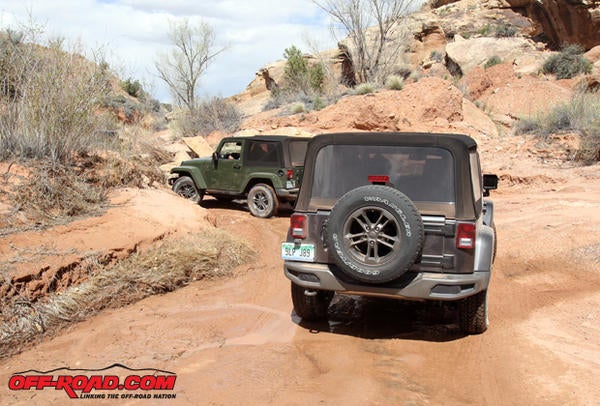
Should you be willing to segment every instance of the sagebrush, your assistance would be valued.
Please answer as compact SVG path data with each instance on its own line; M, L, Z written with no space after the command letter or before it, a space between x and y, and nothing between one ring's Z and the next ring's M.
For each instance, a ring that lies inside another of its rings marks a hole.
M59 162L67 162L73 155L85 153L96 147L103 139L98 135L101 130L102 116L97 112L100 101L110 93L110 85L105 64L92 63L81 56L82 51L77 45L66 51L63 41L51 41L42 46L36 44L35 39L22 35L16 41L14 36L4 33L0 38L0 124L0 159L6 159L11 157L44 159L54 163Z
M579 134L581 138L581 144L579 149L575 154L574 159L586 162L596 162L600 160L600 93L579 92L569 102L556 106L547 113L540 113L535 116L522 118L515 125L514 132L518 134L531 133L546 139L549 135L565 131L573 131Z

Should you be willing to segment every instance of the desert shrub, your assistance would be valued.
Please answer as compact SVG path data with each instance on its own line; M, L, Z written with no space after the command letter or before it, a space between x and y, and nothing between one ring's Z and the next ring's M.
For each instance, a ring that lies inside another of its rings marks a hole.
M499 38L506 37L514 37L517 33L518 31L516 27L508 23L504 22L499 24L495 26L495 30L494 35Z
M131 96L136 98L140 98L143 97L144 93L142 86L138 80L134 80L131 78L129 78L124 81L121 82L121 87L125 92Z
M62 41L53 41L46 47L35 45L32 38L25 38L17 43L6 37L0 37L0 103L3 107L0 111L0 159L6 159L10 157L44 159L54 163L67 161L74 155L85 153L97 145L96 133L99 128L98 102L110 92L105 71L100 66L81 57L81 50L75 46L67 52L64 48Z
M318 96L317 95L313 101L313 109L319 111L317 110L322 110L327 105L325 101L322 98Z
M499 64L503 62L499 56L492 56L492 57L488 59L484 65L484 69L487 69L491 67Z
M543 72L549 74L554 74L557 79L569 79L581 73L590 73L592 69L592 63L583 56L583 48L577 45L568 45L559 53L551 56L543 63Z
M573 131L579 133L581 137L581 146L575 157L578 160L589 162L600 160L600 94L596 93L578 93L567 103L559 105L546 114L539 114L534 117L524 118L518 121L514 128L514 133L532 133L545 139L551 134L563 131Z
M308 77L311 91L321 94L322 93L325 80L325 69L323 63L319 62L319 63L313 65L309 68L308 73Z
M403 78L400 76L395 75L391 75L390 77L389 75L385 82L385 86L387 89L394 90L402 90L403 88Z
M443 62L444 58L444 53L436 50L435 50L430 53L430 60L432 60L438 62Z
M356 95L363 95L367 94L372 93L374 92L376 88L375 84L371 83L361 83L355 87L353 93Z
M487 36L492 32L492 28L490 24L486 24L476 31L476 35L477 34L481 36Z
M296 103L292 105L291 109L291 113L293 114L297 114L306 112L306 106L302 103Z
M16 210L21 212L40 225L58 223L70 217L94 214L100 211L106 199L106 190L99 183L91 182L81 169L58 164L28 162L33 175L16 187L11 199Z
M176 116L175 127L180 136L186 136L207 135L214 131L234 132L239 129L242 119L242 114L236 107L225 99L217 97L213 97L199 103L195 110L191 113L188 109L180 110Z

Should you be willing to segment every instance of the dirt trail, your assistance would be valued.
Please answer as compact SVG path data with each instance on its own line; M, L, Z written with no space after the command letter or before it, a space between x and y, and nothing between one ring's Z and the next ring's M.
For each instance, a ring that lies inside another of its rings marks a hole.
M330 323L303 325L291 311L289 283L283 276L278 246L286 231L288 218L254 219L238 205L218 206L209 200L204 204L217 226L242 236L260 252L256 261L237 268L237 277L223 281L199 282L167 295L152 297L122 309L108 311L72 327L59 336L4 362L0 370L0 404L62 404L68 400L63 391L9 392L5 385L12 373L29 369L48 370L60 367L101 368L117 362L133 368L159 368L177 373L175 404L498 404L595 404L600 396L600 272L600 236L599 232L600 185L597 167L547 170L542 178L533 167L524 176L513 178L512 187L495 193L496 219L500 241L490 293L490 329L482 335L465 337L460 333L452 310L399 302L336 297L330 309Z

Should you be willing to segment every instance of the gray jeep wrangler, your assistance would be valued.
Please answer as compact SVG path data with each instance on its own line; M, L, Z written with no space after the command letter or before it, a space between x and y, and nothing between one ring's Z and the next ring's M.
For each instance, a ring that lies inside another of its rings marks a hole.
M499 183L496 175L482 175L476 141L466 135L415 133L340 133L315 136L309 143L306 155L303 181L290 222L287 240L282 245L285 275L291 280L291 296L296 314L305 320L326 319L328 307L335 293L415 300L454 301L458 303L460 328L467 334L483 333L488 327L487 292L496 249L493 201L483 198Z

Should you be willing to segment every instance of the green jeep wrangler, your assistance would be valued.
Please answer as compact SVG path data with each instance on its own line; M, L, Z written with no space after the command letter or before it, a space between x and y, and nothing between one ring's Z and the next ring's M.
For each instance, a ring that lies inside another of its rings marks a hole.
M198 158L182 162L180 166L174 167L171 171L174 176L168 180L174 192L197 203L201 202L205 195L210 195L220 200L247 199L249 211L255 216L265 218L275 215L281 202L294 202L297 196L303 172L304 158L309 138L281 136L253 136L251 137L229 137L222 140L211 157Z

